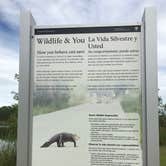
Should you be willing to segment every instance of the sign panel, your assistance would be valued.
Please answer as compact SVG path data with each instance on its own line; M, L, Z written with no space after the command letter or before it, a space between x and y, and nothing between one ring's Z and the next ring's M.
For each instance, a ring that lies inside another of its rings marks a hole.
M125 166L143 166L142 151L142 126L141 79L140 77L141 73L141 25L130 25L132 26L90 27L52 28L35 28L34 43L34 77L33 100L33 123L32 158L32 166L50 166L55 165L64 166L68 165L75 166L105 166L110 165Z

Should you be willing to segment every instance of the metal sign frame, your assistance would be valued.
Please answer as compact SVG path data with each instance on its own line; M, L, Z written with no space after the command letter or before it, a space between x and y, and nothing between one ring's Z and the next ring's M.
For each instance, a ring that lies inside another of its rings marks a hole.
M143 166L159 166L159 137L158 114L158 96L157 73L157 33L156 12L155 8L151 7L145 9L144 14L142 18L141 29L141 42L142 49L141 58L141 66L142 98L142 115L143 137ZM32 118L33 82L33 67L32 63L34 58L32 53L33 49L33 45L32 40L33 36L32 31L36 24L34 19L29 11L22 11L20 18L20 60L19 73L20 77L19 84L19 102L18 125L17 152L17 166L31 166L32 158Z

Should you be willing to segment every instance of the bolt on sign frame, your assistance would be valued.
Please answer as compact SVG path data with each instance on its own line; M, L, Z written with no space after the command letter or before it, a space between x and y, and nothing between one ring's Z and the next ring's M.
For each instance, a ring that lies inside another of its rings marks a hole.
M143 142L143 166L159 166L159 142L158 111L158 96L157 73L157 24L156 11L154 7L150 7L145 9L144 14L142 18L142 22L136 24L141 26L141 75L142 103L142 130L143 134L142 138ZM18 126L17 154L17 166L31 166L32 158L32 115L33 95L33 91L31 87L33 87L33 72L34 68L32 64L33 58L33 45L32 40L34 28L36 25L35 21L29 11L22 11L20 18L20 62L19 73L20 77L19 84L19 103ZM128 24L131 25L137 25L135 24Z

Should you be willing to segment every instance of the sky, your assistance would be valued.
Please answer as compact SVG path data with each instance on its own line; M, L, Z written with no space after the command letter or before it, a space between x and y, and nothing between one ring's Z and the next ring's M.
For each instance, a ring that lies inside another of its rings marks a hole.
M162 96L164 103L166 103L166 38L166 1L164 0L124 0L46 0L0 0L0 106L9 105L13 104L15 102L12 97L11 91L18 91L18 84L14 77L15 73L18 73L19 67L19 21L20 11L25 10L30 10L35 20L37 25L62 25L69 24L67 25L80 24L85 25L89 24L108 25L116 25L121 24L141 22L142 15L145 7L155 6L157 11L158 27L158 86L160 90L158 95Z

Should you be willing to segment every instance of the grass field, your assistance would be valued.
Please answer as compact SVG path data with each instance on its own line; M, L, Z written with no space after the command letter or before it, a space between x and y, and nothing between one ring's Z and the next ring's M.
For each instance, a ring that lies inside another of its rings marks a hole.
M160 166L166 166L166 146L160 146Z
M16 166L16 144L12 143L6 142L6 144L1 145L0 150L0 166Z

